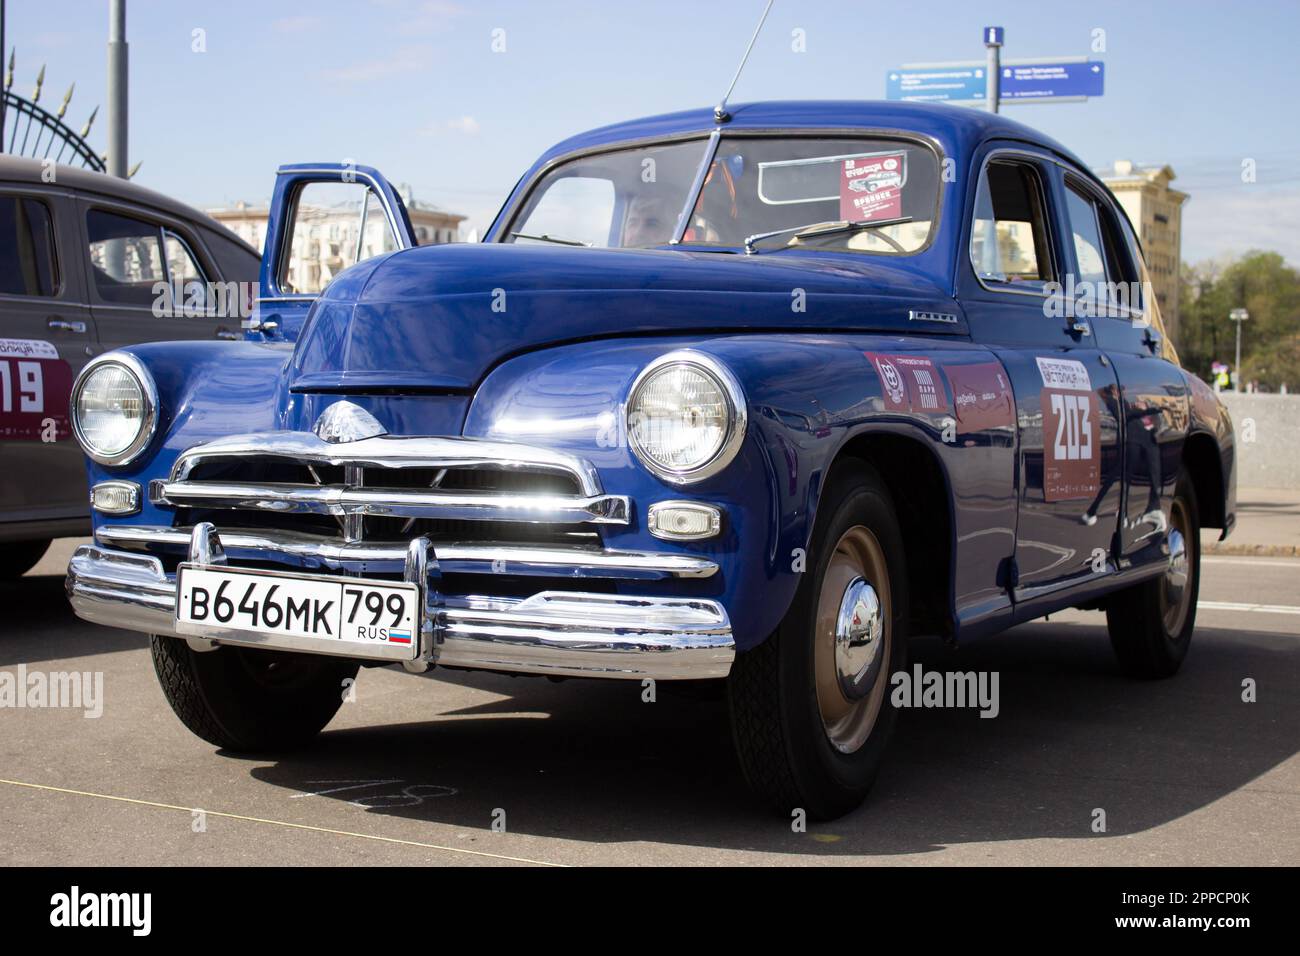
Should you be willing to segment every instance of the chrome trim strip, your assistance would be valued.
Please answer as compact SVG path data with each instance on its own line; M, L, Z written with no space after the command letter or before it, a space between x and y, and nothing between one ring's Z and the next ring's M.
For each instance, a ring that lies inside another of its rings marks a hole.
M454 543L437 545L436 561L442 573L450 573L643 579L712 577L719 568L714 561L688 554L521 545ZM408 546L406 542L349 542L291 531L225 529L219 535L226 552L241 560L275 560L300 566L376 572L402 571ZM193 531L186 527L103 525L95 532L99 545L134 550L155 547L169 554L185 554Z
M426 617L433 622L431 652L434 663L450 666L553 675L638 679L702 679L726 677L736 654L729 619L721 603L708 600L547 591L522 599L475 597L461 599L453 606L427 606ZM85 545L78 548L69 565L66 587L74 611L85 620L181 639L174 620L176 582L165 573L158 559ZM323 654L336 650L331 642L252 633L220 634L216 643ZM385 660L379 648L357 645L344 649L346 657Z
M352 518L370 516L483 520L528 523L551 523L628 524L631 501L625 496L599 495L591 497L515 494L461 493L436 490L223 482L154 481L150 483L150 499L153 504L166 507L197 507L236 510L260 510L278 513L319 514Z
M541 447L505 441L449 436L380 436L342 444L330 444L310 432L272 431L263 433L234 436L191 447L178 456L171 474L171 481L184 481L198 465L210 460L225 458L263 457L292 459L306 463L339 466L353 465L365 468L403 468L426 467L466 468L490 466L527 471L542 471L572 476L577 480L582 494L589 497L601 494L603 490L595 467L579 457Z

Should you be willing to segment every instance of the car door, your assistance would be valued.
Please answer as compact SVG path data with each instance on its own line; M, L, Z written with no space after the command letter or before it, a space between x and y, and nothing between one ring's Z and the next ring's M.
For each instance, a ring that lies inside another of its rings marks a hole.
M68 411L72 380L89 358L94 336L76 257L78 250L75 204L66 191L0 182L0 462L0 523L55 521L89 514L84 461L72 434Z
M1032 602L1114 571L1112 549L1121 505L1120 459L1117 429L1118 391L1113 367L1098 349L1088 320L1065 314L1061 281L1070 262L1062 241L1059 178L1054 157L1026 146L987 146L976 159L977 186L967 216L967 242L959 272L959 290L974 337L993 351L1008 373L1016 401L1018 441L1018 507L1016 548L1003 577L1017 604L1017 616L1032 611Z
M361 260L417 244L406 207L394 187L374 168L352 164L310 163L281 166L278 172L269 214L259 284L259 296L254 316L249 326L253 333L271 340L295 340L313 302L339 272Z
M1144 277L1140 248L1128 222L1107 192L1079 171L1063 175L1076 273L1083 288L1076 292L1076 300L1094 302L1094 327L1099 345L1112 364L1118 378L1122 408L1121 438L1124 478L1124 499L1119 535L1120 561L1125 565L1162 561L1169 512L1188 424L1189 393L1184 378L1167 356L1173 351L1164 338L1158 318L1158 305Z
M221 277L188 223L159 211L96 196L81 196L79 200L83 238L82 259L88 280L91 306L101 346L107 350L141 342L192 339L240 339L238 310L232 315L214 296Z

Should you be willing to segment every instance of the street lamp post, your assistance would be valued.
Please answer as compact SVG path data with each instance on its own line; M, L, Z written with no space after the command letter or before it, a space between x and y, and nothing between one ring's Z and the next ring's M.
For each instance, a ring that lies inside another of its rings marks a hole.
M1248 309L1242 308L1236 308L1230 311L1228 318L1236 324L1236 352L1233 377L1234 383L1234 391L1241 392L1241 344L1242 324L1249 319Z
M110 175L126 179L128 175L128 50L126 39L126 0L110 0L109 7L108 76L107 80L108 126L107 171Z

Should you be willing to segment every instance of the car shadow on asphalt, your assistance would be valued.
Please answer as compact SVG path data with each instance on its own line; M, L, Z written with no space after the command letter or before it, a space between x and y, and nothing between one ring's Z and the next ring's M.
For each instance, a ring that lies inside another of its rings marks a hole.
M148 646L148 637L141 633L89 624L78 619L67 600L63 575L29 575L12 581L0 581L0 607L5 608L0 627L0 667L5 667L118 652ZM68 639L69 632L76 632L75 642Z
M256 779L303 794L364 781L400 781L303 798L350 801L362 811L486 831L502 814L509 832L596 843L642 841L730 849L839 856L936 852L952 844L1045 838L1108 839L1141 832L1190 814L1245 786L1295 753L1300 722L1300 644L1277 634L1202 630L1182 673L1170 680L1140 683L1118 673L1102 624L1035 623L955 651L929 639L914 642L913 660L931 670L998 671L1000 713L982 719L976 710L906 709L874 791L862 807L842 819L793 832L790 816L767 812L749 797L731 752L725 702L720 695L660 686L655 703L642 702L640 682L568 681L435 671L428 687L435 700L439 682L480 688L501 697L429 721L329 730L308 750L248 771ZM1259 703L1242 701L1242 680L1258 681Z

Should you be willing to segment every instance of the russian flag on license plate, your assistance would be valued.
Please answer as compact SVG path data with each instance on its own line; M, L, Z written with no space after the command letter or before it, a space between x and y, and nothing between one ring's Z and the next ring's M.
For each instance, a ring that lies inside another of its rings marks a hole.
M411 644L411 633L406 631L389 630L388 635L390 643L407 644Z

